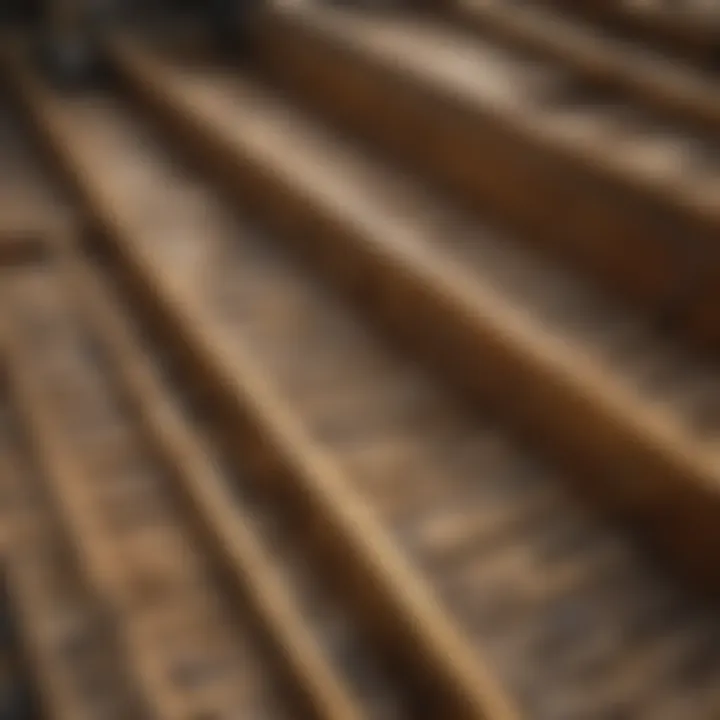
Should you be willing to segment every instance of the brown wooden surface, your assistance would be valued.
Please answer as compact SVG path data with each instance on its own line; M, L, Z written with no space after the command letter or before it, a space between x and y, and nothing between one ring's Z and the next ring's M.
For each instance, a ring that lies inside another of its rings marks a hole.
M432 198L317 127L280 100L208 66L173 71L163 64L154 75L152 59L126 64L165 119L184 128L183 147L194 147L228 183L239 202L250 203L331 278L435 363L460 386L523 428L537 446L576 469L577 486L642 526L673 555L713 585L717 584L711 548L718 541L714 516L717 511L715 447L718 381L715 367L703 365L680 347L656 337L646 322L583 286L512 242L443 207Z
M120 104L63 104L62 115L34 95L47 126L62 134L64 159L79 179L86 200L108 229L119 262L145 302L153 300L170 338L173 334L232 425L240 453L255 460L311 517L327 519L323 534L344 558L352 549L357 583L374 602L395 642L416 647L415 662L429 664L427 678L448 708L449 690L463 676L440 665L443 648L460 647L413 577L419 570L434 587L444 608L492 665L528 717L606 717L620 706L632 717L661 718L684 708L693 718L713 717L720 660L715 640L716 621L618 536L615 528L592 517L564 491L559 478L491 422L469 413L421 369L397 356L352 312L317 285L316 278L269 241L228 226L192 177L180 181L177 168ZM196 101L209 76L183 73L177 88L190 92L195 113L217 113L237 137L263 144L266 177L277 177L281 166L271 164L270 147L282 155L285 168L303 168L306 204L316 200L307 194L319 182L332 195L337 217L314 222L314 234L333 228L334 241L346 243L339 220L355 222L350 187L339 185L330 165L353 168L351 161L334 154L313 170L301 161L322 139L283 148L273 116L293 141L303 125L285 112L258 114L266 104L250 91L237 103L223 78L210 88L218 104ZM346 253L334 255L334 268L402 317L422 308L403 297L401 267L396 261L384 276ZM355 494L365 498L413 564L411 575L389 545ZM284 206L283 231L303 217L298 199ZM384 227L374 209L366 194L363 208L366 228ZM487 708L489 718L507 712L487 696L464 710ZM425 257L395 230L395 242L409 258ZM702 669L689 684L683 670L692 657ZM161 85L144 73L147 94L156 98ZM479 691L476 687L455 686L466 700ZM395 203L397 197L382 186L384 201ZM99 174L97 167L114 167L114 173ZM549 420L549 404L539 405ZM287 199L293 190L284 178ZM504 314L508 331L516 327ZM227 169L238 161L229 155Z
M310 717L326 720L392 717L380 682L365 688L362 708L344 687L327 656L347 653L360 663L363 643L353 642L350 622L300 569L293 579L257 544L260 518L241 514L226 473L219 470L173 402L137 346L90 269L69 260L58 266L57 257L78 249L51 233L56 207L44 201L29 225L15 225L16 230L45 226L47 233L36 240L43 257L28 256L25 268L10 268L0 279L3 309L3 357L9 367L15 410L23 417L39 459L39 485L46 483L61 521L56 534L71 541L67 561L56 570L70 573L65 565L80 560L79 582L89 586L87 629L78 624L77 633L94 633L93 643L65 668L58 667L58 651L41 635L49 621L41 606L54 598L36 598L37 588L28 588L23 558L31 559L25 540L12 529L19 519L10 507L4 527L13 562L12 588L36 628L22 629L50 712L61 718L143 717L122 704L121 669L132 673L154 717L174 717L189 711L247 712L256 717ZM233 636L235 620L248 614L244 602L248 597L255 617L276 649L286 673L275 683L275 668L264 668L254 640L247 640L249 654L244 658ZM142 423L132 430L136 438L123 442L118 424L138 422L114 417L104 431L94 414L110 398L130 401ZM172 489L164 500L143 484L148 480L166 485L176 473L191 527L174 527L158 509L172 512ZM38 170L37 158L28 153L15 161L21 173L11 191L46 190L53 186ZM118 669L103 679L99 665L92 676L87 664L115 652ZM79 483L92 480L107 484L104 498L95 497ZM161 467L153 474L136 457L158 453ZM78 448L65 433L69 429L90 434ZM219 591L204 565L210 560L223 579ZM200 580L185 593L181 575L189 576L201 570ZM104 351L119 364L111 373L99 359ZM177 592L171 597L146 597L162 591L170 582ZM367 683L372 674L363 667L352 671ZM297 605L304 582L314 593L304 592L302 612ZM276 533L269 539L292 546L293 541ZM68 349L90 354L84 358L67 358ZM41 185L21 181L33 171ZM81 683L95 682L95 698ZM27 342L22 333L30 333L42 347ZM52 400L69 402L64 414ZM57 617L68 603L58 597ZM202 539L193 546L193 532ZM312 623L313 613L323 619Z
M610 31L620 32L631 38L643 41L658 49L672 52L691 61L709 64L716 64L720 35L720 17L711 4L689 0L651 0L647 2L634 2L630 0L540 0L540 2L558 7L577 16L601 23Z
M21 444L22 434L4 396L2 415L1 451L2 505L0 512L3 533L2 544L3 559L8 571L8 589L19 614L16 618L20 639L33 674L30 680L44 716L56 720L86 719L103 716L115 720L127 720L144 717L128 683L124 683L119 658L109 651L108 640L96 600L87 590L72 558L72 554L44 488L42 478L26 447Z
M399 657L406 670L420 678L416 696L435 703L439 716L508 718L514 716L490 680L485 680L481 664L474 660L432 599L413 577L368 513L331 466L304 437L293 418L234 350L232 364L217 365L213 324L198 316L189 326L183 314L176 319L183 334L185 351L194 358L197 367L215 366L233 372L220 380L223 400L232 400L234 420L245 432L244 442L234 444L246 463L248 459L284 485L298 509L312 526L324 528L325 550L338 565L341 581L378 630L389 656ZM36 105L52 133L63 133L62 145L56 146L99 220L109 223L110 237L130 267L157 272L146 255L155 243L138 243L139 219L156 240L166 239L178 250L172 265L165 268L171 294L159 296L163 307L177 308L194 307L186 283L201 266L194 262L201 248L193 240L191 219L205 223L208 206L200 201L201 213L195 214L198 204L187 204L187 194L164 182L153 182L156 190L166 189L167 197L142 198L133 192L138 188L139 173L175 170L175 165L124 164L99 183L81 181L103 164L103 147L126 154L142 149L130 126L129 144L118 147L124 123L119 107L77 103L75 109L82 115L65 116L57 105ZM147 224L149 211L167 207L166 203L181 201L184 211L161 214L175 225L169 233ZM120 190L133 193L134 204L130 215L115 209L122 198L114 195ZM139 275L145 303L153 299L151 276ZM72 141L72 137L85 139L81 144ZM28 98L40 99L32 90ZM79 136L63 135L77 130ZM194 338L186 333L204 333Z
M107 255L102 273L78 261L26 265L2 277L3 347L14 403L37 456L41 485L55 501L59 532L91 593L91 602L114 637L101 644L123 658L154 717L186 717L188 710L255 713L254 717L297 717L276 702L287 679L303 693L311 718L478 718L714 720L720 700L720 617L566 487L577 486L650 536L688 572L718 587L717 447L719 387L717 369L653 333L647 321L556 265L487 227L254 82L201 58L179 62L122 41L112 51L129 89L158 116L160 133L114 92L62 97L47 90L11 52L4 63L28 113L101 233L94 243ZM489 52L489 76L466 81L474 93L478 81L500 107L528 108L526 94L554 78ZM240 595L273 644L284 672L261 659L239 606ZM392 133L427 142L426 125L408 123L407 106L387 104ZM327 80L344 117L370 118L369 94L346 95ZM399 32L388 19L364 37L386 60ZM649 288L664 268L637 248L637 274ZM433 52L447 58L448 79L462 63L431 31ZM238 222L234 213L244 205L268 225L266 233ZM215 183L177 160L179 148L203 162ZM302 81L326 77L296 48ZM566 472L550 469L539 450L564 461ZM379 649L399 674L380 676ZM186 663L207 675L176 680ZM408 357L408 349L431 361L436 373ZM477 414L488 400L500 413ZM348 88L368 88L358 73ZM457 144L457 168L468 168ZM79 693L61 702L88 702Z
M458 196L551 253L562 257L647 307L678 305L687 333L708 340L720 333L714 311L718 260L715 256L718 211L712 141L667 123L614 96L592 91L564 68L530 59L495 43L485 43L431 21L321 9L288 10L269 16L264 26L260 51L267 69L298 96L349 129L373 141ZM697 256L703 256L702 272L691 269ZM686 297L677 289L683 285L694 288Z
M277 568L278 553L269 551L260 538L261 511L251 503L240 504L226 476L216 470L215 459L198 436L197 427L188 423L168 394L158 366L139 347L130 324L104 287L107 280L79 263L69 269L68 280L90 324L111 358L118 378L151 437L177 477L189 509L203 537L207 538L231 587L239 589L241 597L248 599L256 616L265 627L267 634L285 660L296 684L316 718L358 720L367 716L319 647L311 626L298 608L293 587ZM382 701L389 702L379 691L371 700L377 703L379 718ZM362 658L363 648L357 645L351 650L356 660ZM291 544L294 540L288 535L273 540ZM338 633L348 621L340 616ZM347 631L341 641L349 646Z
M479 32L483 37L498 40L538 58L558 62L589 82L607 90L618 91L618 96L633 103L646 106L679 122L717 132L720 128L720 98L714 78L700 74L660 54L605 34L595 27L581 24L563 12L536 5L509 3L505 0L459 0L437 14L456 23L456 27L469 27Z
M103 620L109 624L154 718L181 718L192 712L227 712L238 707L268 718L292 717L278 706L278 694L264 678L255 650L237 627L237 618L218 588L172 497L171 485L108 384L88 342L79 332L57 283L49 272L39 270L6 280L3 294L5 308L10 311L9 326L4 339L14 401L40 459L39 462L83 572L100 601Z

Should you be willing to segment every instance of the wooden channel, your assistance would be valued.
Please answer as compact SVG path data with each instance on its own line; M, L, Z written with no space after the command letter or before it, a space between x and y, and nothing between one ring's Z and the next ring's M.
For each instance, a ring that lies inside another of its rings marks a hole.
M622 33L627 37L645 42L658 50L670 52L693 62L713 66L717 61L718 43L720 39L720 27L716 10L686 0L674 3L661 2L633 3L625 0L541 0L546 4L555 6L571 14L599 24L608 30Z
M561 12L536 5L516 5L504 2L486 2L482 0L463 0L445 8L438 8L438 15L465 27L470 27L485 37L502 41L532 55L557 62L571 69L590 83L620 93L636 104L643 104L664 115L691 126L704 127L711 132L717 132L720 127L720 95L713 80L660 55L650 53L627 42L623 42L573 21Z
M411 167L537 246L570 262L645 307L661 312L673 305L681 317L680 330L709 344L719 334L716 309L718 208L712 147L715 143L664 122L615 96L596 92L567 68L526 58L499 43L484 42L431 20L319 8L290 9L268 13L262 27L258 52L264 69L301 99L347 129L393 153ZM698 258L704 258L698 275Z
M8 593L15 607L18 632L38 703L37 709L46 717L56 720L70 720L81 717L101 716L121 720L146 717L143 707L118 655L113 653L97 600L89 590L78 568L50 498L46 493L41 471L31 454L31 447L22 442L22 432L6 396L2 412L2 465L0 469L2 484L3 557L7 568Z
M122 104L73 106L25 84L26 100L104 232L105 242L143 313L193 377L212 393L215 411L233 438L237 454L280 487L310 522L322 522L325 554L351 566L350 593L365 598L394 653L423 680L431 697L430 716L569 718L606 717L619 709L633 717L714 716L720 667L716 617L607 523L598 519L564 489L562 478L488 416L479 417L418 365L399 354L351 308L337 301L307 267L282 250L282 244L240 228L220 233L217 211L194 176L179 182L177 170L153 135ZM399 316L423 307L398 290L415 271L406 259L424 256L405 245L405 263L394 262L384 278L349 247L337 217L332 238L343 243L344 267ZM200 149L197 107L217 107L186 101L172 114L168 97L205 84L183 74L183 84L172 82L172 66L147 60L132 66L137 84ZM278 235L300 219L299 199L277 211L279 194L274 197ZM508 690L512 705L484 669L486 660ZM147 224L149 208L171 207L178 212L154 216L156 224ZM230 156L226 137L224 173L240 165L237 154ZM303 202L309 206L312 176L306 175ZM264 177L277 177L280 167L267 164ZM698 528L700 505L688 515ZM255 118L268 133L268 114ZM227 124L236 127L242 116L231 114ZM332 224L327 221L313 225L313 234ZM219 148L218 133L203 132ZM288 181L281 184L289 199L293 197ZM220 84L228 111L227 85ZM250 138L247 125L235 132ZM344 204L343 224L352 219Z

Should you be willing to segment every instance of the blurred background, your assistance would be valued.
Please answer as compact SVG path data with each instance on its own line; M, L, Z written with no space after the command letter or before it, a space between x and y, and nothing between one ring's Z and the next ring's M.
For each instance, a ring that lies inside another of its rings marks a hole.
M718 720L720 716L720 462L720 85L720 2L608 0L0 0L0 720L250 720Z

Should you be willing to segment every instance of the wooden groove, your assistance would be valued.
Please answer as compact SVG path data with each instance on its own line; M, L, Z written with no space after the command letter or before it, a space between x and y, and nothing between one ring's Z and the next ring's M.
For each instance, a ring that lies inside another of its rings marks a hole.
M241 598L248 601L278 653L282 656L299 694L303 695L317 720L360 720L364 715L349 691L328 663L306 627L283 582L273 568L271 559L251 529L200 442L169 399L154 371L137 346L130 327L117 306L102 288L98 277L81 263L71 261L68 276L70 289L77 295L79 307L96 337L103 343L124 391L163 459L175 475L193 518L212 549L230 584Z
M620 43L571 23L564 18L531 6L516 6L479 0L475 2L458 2L443 11L449 19L466 27L475 28L483 34L566 66L588 81L623 93L634 103L643 104L681 122L706 128L714 133L720 130L720 94L715 83L660 57L652 57L638 52L626 43Z
M112 627L123 654L152 718L204 717L204 713L242 712L248 706L260 714L260 701L267 709L259 717L305 717L300 703L290 712L284 704L288 697L266 686L265 676L257 673L258 653L251 650L238 628L242 615L232 608L212 561L208 562L193 526L175 500L176 493L151 442L147 445L126 410L111 384L105 398L87 394L98 388L78 374L73 378L61 361L55 368L76 391L87 414L60 418L51 398L63 392L53 393L52 385L37 383L31 398L21 394L28 378L42 375L41 362L26 353L33 339L12 344L8 360L13 388L27 424L45 472L68 472L61 483L49 483L66 527L84 569L95 574L87 580L93 592L102 599L104 627ZM90 358L83 356L69 360L91 375L95 356L91 339L81 334L75 349L91 350ZM42 278L48 285L61 282L60 277L48 271ZM47 346L51 355L64 342L51 339ZM47 315L56 321L57 301ZM190 670L198 675L184 680ZM85 428L82 420L96 421ZM357 717L340 712L336 717ZM311 712L310 717L330 717ZM274 670L266 678L275 681Z
M55 720L72 720L76 717L77 709L59 675L56 661L48 651L47 644L33 616L34 602L33 594L28 586L22 564L19 560L17 547L22 541L21 524L12 512L2 518L2 552L6 590L14 607L19 639L26 659L32 684L38 691L36 695L45 717ZM27 483L30 478L22 477L14 452L9 452L5 446L0 453L0 473L3 497L12 496L21 482Z
M138 92L180 136L184 147L195 152L224 182L240 203L250 203L287 236L340 286L359 286L360 300L474 397L491 402L547 452L572 468L580 488L644 531L687 572L716 589L720 584L713 557L720 546L717 518L720 499L716 490L716 465L708 451L644 405L586 355L567 347L531 323L491 289L482 288L443 258L353 219L333 201L313 192L311 183L288 175L253 154L253 148L225 135L197 110L198 105L170 90L171 84L147 57L143 62L126 51L120 63Z
M22 646L38 707L45 717L54 720L75 720L85 709L78 706L78 701L62 676L68 659L52 649L50 641L42 627L42 612L38 613L37 606L38 602L37 593L29 579L28 565L28 555L25 549L27 531L24 526L27 521L17 517L15 510L3 518L4 544L3 554L8 592L15 611L15 617L18 627L19 640ZM2 479L3 493L17 493L17 488L33 481L22 471L17 450L9 451L3 447L4 452L0 458L0 475Z
M659 50L667 50L695 62L710 64L717 60L717 54L720 38L720 27L715 23L703 23L702 18L689 16L680 9L663 11L630 7L623 0L541 0L542 3L559 8L577 16L600 24L609 30L625 33L635 39L649 43Z
M433 699L437 717L507 720L518 716L502 690L449 622L423 584L407 566L363 502L346 485L339 471L306 437L296 418L282 403L251 360L225 356L222 342L214 336L212 322L197 311L163 269L151 265L142 247L135 243L132 229L123 225L122 214L102 187L92 168L73 153L73 134L46 93L16 66L15 79L39 128L84 199L87 210L104 232L117 260L133 280L148 314L155 314L168 336L174 338L177 351L183 353L196 378L204 378L226 416L226 422L237 441L234 446L243 463L248 462L262 475L280 485L312 527L323 526L325 542L322 549L350 574L346 589L365 614L365 620L391 655L418 678L419 692Z
M524 114L459 96L350 40L315 20L312 13L281 11L267 14L259 32L259 53L262 65L274 78L337 122L377 144L436 181L474 207L478 207L543 250L566 259L643 306L657 311L677 301L677 288L688 282L694 291L680 299L681 332L706 344L720 340L720 326L717 322L717 278L720 268L712 240L718 230L717 207L693 189L638 172L618 155L599 154L595 146ZM697 277L691 269L693 252L706 258Z
M108 710L116 720L142 718L146 715L129 674L116 653L96 598L89 590L79 572L49 497L44 490L45 483L31 455L31 448L20 430L17 416L11 412L6 374L3 374L3 403L0 409L0 489L2 496L2 549L5 589L16 627L13 634L21 648L23 670L30 688L30 717L72 720L81 717L107 716Z
M59 680L57 662L48 651L42 635L35 626L32 610L33 600L22 575L22 570L11 557L7 562L7 581L10 594L17 609L15 615L21 643L31 671L33 686L38 689L37 695L40 699L39 706L46 717L53 720L74 720L78 709L75 704L68 696L67 690ZM9 469L4 462L2 471Z
M78 491L76 479L84 474L63 445L57 433L57 427L34 377L29 369L32 365L15 335L12 325L5 321L0 340L10 379L13 401L35 452L53 504L61 520L90 591L97 599L102 624L111 635L113 644L133 669L133 680L139 696L150 717L174 718L179 709L158 699L148 661L153 662L134 643L128 632L122 610L116 603L116 563L97 526L97 521L86 497Z

